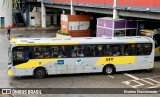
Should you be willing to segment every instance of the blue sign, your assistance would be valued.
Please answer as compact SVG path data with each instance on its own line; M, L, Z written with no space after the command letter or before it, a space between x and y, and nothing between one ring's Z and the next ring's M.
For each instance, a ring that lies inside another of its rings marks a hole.
M64 60L59 60L58 59L57 64L60 65L64 64Z
M144 29L144 24L140 24L139 27L140 31L142 29Z

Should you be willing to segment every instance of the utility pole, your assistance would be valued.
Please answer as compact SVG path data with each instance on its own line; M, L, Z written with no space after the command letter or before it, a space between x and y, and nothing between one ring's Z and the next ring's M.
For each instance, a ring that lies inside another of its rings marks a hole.
M118 19L119 18L118 15L118 10L116 9L117 5L117 0L114 0L113 9L113 19Z
M70 13L71 15L75 15L76 13L73 6L73 0L71 0L70 9Z
M73 14L73 0L71 0L71 5L70 8L71 6L70 10L72 16Z

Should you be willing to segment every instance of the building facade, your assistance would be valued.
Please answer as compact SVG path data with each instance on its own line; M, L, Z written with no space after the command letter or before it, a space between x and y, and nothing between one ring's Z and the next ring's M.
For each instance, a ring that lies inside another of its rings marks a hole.
M12 9L12 0L5 0L5 3L4 0L0 0L0 28L4 28L8 26L12 26L13 24L12 11L13 7Z

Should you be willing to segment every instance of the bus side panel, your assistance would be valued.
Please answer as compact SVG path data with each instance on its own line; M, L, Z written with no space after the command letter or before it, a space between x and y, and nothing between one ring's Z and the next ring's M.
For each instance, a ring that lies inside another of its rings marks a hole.
M48 75L56 74L56 66L55 62L51 62L47 63L48 64L43 66L46 68Z
M105 64L97 65L96 64L96 63L99 59L99 57L92 57L88 58L77 58L75 59L76 63L76 64L75 68L76 67L80 65L81 67L81 73L88 73L95 72L93 73L98 72L102 72L104 65ZM79 60L81 60L82 64L79 64L76 62Z
M137 70L148 69L153 68L153 63L154 65L153 59L154 61L154 55L152 54L148 56L136 56L135 63L136 64L121 64L123 65L116 64L115 67L116 67L116 71L122 71Z
M27 69L25 69L21 68L23 69L19 68L15 70L15 76L25 76L26 74L25 70Z

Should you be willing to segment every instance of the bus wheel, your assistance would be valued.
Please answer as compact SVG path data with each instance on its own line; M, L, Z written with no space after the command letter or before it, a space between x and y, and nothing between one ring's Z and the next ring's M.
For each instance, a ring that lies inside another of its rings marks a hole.
M44 68L36 68L34 71L34 76L37 78L44 78L46 74L46 72Z
M103 70L104 74L110 75L114 73L115 71L115 67L112 65L106 65Z

